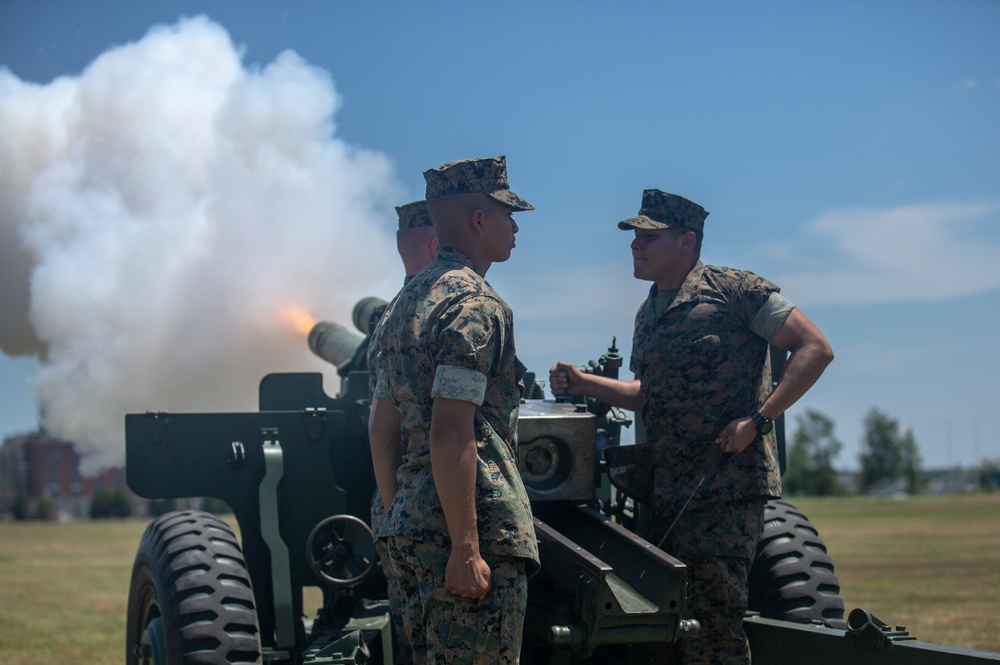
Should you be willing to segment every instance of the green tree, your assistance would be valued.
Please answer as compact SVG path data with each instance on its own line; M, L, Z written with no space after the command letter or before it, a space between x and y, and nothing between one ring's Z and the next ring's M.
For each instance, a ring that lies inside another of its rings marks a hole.
M34 519L45 521L53 519L56 517L56 509L52 501L47 497L43 496L38 501L33 512L32 517Z
M27 493L23 491L19 491L16 496L12 510L14 518L19 521L34 520L48 520L53 519L56 515L56 510L54 505L48 497L42 497L35 501L30 498Z
M111 510L112 516L124 518L132 515L132 506L131 501L124 490L119 489L112 493L111 502Z
M839 482L833 463L843 446L834 433L834 423L830 418L814 410L807 409L805 415L796 417L796 428L789 451L787 468L782 480L783 490L789 494L798 495L821 496L842 495L846 491Z
M111 513L110 502L111 504L111 497L107 492L100 490L95 493L91 500L89 508L89 516L93 519L97 519L110 517Z
M13 513L15 520L22 521L29 519L30 515L30 502L27 493L23 491L19 491L16 496L13 508Z
M1000 483L1000 462L988 460L983 460L980 467L979 474L979 482L981 490L990 492L997 488Z
M902 437L901 446L903 461L903 472L907 482L907 492L912 495L920 494L928 485L929 479L922 469L922 459L912 431L908 428Z
M907 481L907 490L913 494L921 490L926 481L921 467L922 463L912 429L901 433L899 421L873 407L865 416L862 449L859 458L861 468L859 476L859 484L864 491L878 483L905 477Z
M113 492L100 491L96 492L91 502L89 513L90 517L96 519L118 517L126 517L130 515L132 511L131 502L125 492L121 490L117 490Z

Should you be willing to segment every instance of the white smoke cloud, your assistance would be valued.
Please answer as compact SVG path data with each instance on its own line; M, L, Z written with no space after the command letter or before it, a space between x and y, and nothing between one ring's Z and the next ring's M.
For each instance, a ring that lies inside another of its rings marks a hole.
M396 223L392 208L402 197L387 157L354 147L335 137L334 115L341 101L328 74L286 51L263 69L247 69L223 28L203 17L154 28L140 41L106 51L81 74L36 86L0 67L0 269L3 312L0 345L5 354L34 354L44 359L35 385L46 429L79 444L86 472L123 461L123 414L152 409L179 411L255 410L257 383L269 371L324 370L281 312L294 304L317 316L349 323L351 307L362 295L392 293L400 274L390 232Z

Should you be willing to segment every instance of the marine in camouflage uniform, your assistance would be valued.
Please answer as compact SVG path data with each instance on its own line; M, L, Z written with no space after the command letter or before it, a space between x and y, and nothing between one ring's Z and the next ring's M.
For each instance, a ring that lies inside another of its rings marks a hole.
M756 438L740 455L725 455L713 441L728 423L751 412L766 399L771 382L768 342L789 312L775 285L751 273L697 263L678 292L662 296L656 283L637 315L630 368L641 383L647 439L654 447L653 505L648 540L658 544L690 496L691 501L661 547L690 566L689 611L703 626L696 638L684 642L680 648L698 655L683 662L739 662L747 647L742 625L747 599L747 577L762 526L763 508L767 498L780 498L781 490L774 431Z
M395 208L398 217L397 248L405 268L404 286L424 267L433 259L438 247L431 220L424 201L420 200ZM402 616L402 599L396 574L389 559L387 546L384 540L376 539L375 548L381 562L383 572L387 582L387 590L397 647L395 661L396 665L404 665L412 662L412 651L404 628ZM384 523L386 511L377 486L371 501L371 524L373 532L378 533ZM381 328L378 324L367 342L367 369L375 366L376 354ZM372 371L369 375L369 389L373 395L376 387L376 373Z
M636 318L630 365L635 381L587 378L564 362L551 369L552 390L587 395L642 412L649 446L636 446L633 451L652 473L650 496L641 497L651 504L651 519L646 538L689 565L688 614L700 622L702 630L677 645L660 649L663 660L691 663L749 663L749 650L742 624L747 604L747 578L762 528L764 505L769 498L779 498L781 489L776 447L771 421L810 387L833 357L824 335L767 280L747 271L704 265L698 260L706 210L685 198L657 190L645 190L639 215L619 223L619 228L636 231L632 246L635 277L655 281ZM772 394L769 342L791 351L784 377Z
M442 246L434 262L413 278L395 298L380 323L374 367L378 375L370 427L373 457L382 497L393 499L378 537L385 538L404 598L404 620L416 663L518 663L528 577L539 565L529 502L517 468L516 425L525 368L515 354L512 310L483 278L490 264L508 258L517 227L509 213L533 208L509 190L504 157L449 163L425 173L428 203ZM403 443L403 455L388 493L385 457L394 436ZM436 198L478 202L469 219L455 217L451 205ZM471 522L455 511L454 490L468 480L468 495L458 501L471 511ZM459 448L442 448L450 431L459 431L462 424L468 424L469 440L459 439ZM466 555L467 535L460 528L471 523L474 554ZM450 423L451 410L469 414L467 423ZM477 236L473 226L485 231Z

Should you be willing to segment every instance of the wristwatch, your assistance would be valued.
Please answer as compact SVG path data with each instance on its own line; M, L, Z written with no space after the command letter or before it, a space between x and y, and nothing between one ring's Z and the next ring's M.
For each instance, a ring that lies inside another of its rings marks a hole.
M750 415L750 417L756 425L758 435L765 435L771 432L773 428L773 421L760 413L756 408Z

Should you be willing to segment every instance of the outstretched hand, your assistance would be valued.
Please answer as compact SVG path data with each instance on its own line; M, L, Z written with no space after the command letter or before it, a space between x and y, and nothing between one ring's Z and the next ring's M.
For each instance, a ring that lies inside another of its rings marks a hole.
M561 361L550 368L549 383L550 388L554 396L558 397L563 396L577 396L583 394L583 374L576 366L571 363Z

